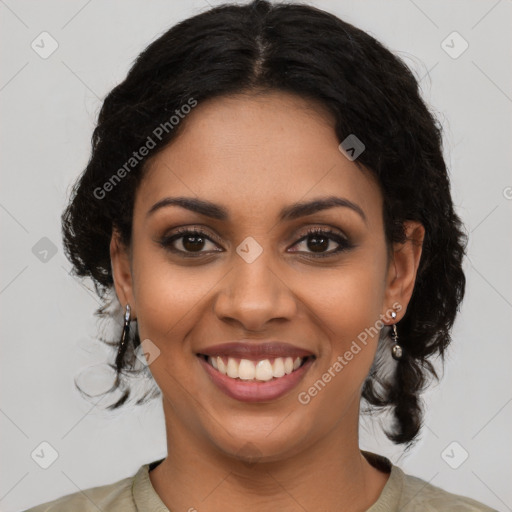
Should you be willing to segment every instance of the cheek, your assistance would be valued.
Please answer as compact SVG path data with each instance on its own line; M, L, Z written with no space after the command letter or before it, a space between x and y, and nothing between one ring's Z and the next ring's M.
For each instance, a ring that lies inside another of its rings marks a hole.
M175 406L180 402L183 416L187 413L186 401L189 396L187 381L190 369L197 362L187 335L194 327L198 320L194 313L196 308L201 308L201 299L213 285L212 279L206 278L206 282L200 282L197 276L194 272L184 270L177 266L166 263L148 253L147 256L133 259L135 280L134 286L137 309L139 337L142 343L149 339L152 344L147 345L156 355L150 363L151 374L159 387Z
M384 296L384 289L382 275L378 270L377 265L365 265L360 262L349 272L340 281L340 292L337 324L341 330L344 339L357 337L360 332L374 324L379 317Z
M138 315L148 324L160 329L166 326L169 330L187 312L191 310L201 295L203 286L206 287L205 279L209 282L208 274L203 271L201 266L182 267L173 262L165 250L150 241L139 240L134 245L133 261L134 291Z
M317 370L308 377L298 389L297 399L303 409L302 423L300 427L306 436L313 432L329 432L335 424L353 418L359 406L362 386L369 372L374 359L379 337L380 324L378 323L383 292L383 287L377 279L382 277L380 272L376 272L361 265L346 266L346 272L340 272L335 286L325 281L327 293L318 294L318 305L316 319L319 329L323 330L328 341L322 344Z
M223 273L220 269L205 265L182 267L172 263L164 251L139 242L133 256L134 289L140 339L150 339L164 353L171 353L173 357L165 358L170 364L180 358L188 357L193 358L192 350L188 343L187 333L191 331L199 320L196 313L201 309L204 301L222 278Z
M366 251L361 253L349 259L342 265L333 271L317 272L316 276L301 286L305 304L310 306L321 327L324 324L327 336L340 340L339 343L344 343L348 338L355 337L366 328L375 324L381 312L385 295L385 288L386 268L384 260L373 255L380 252Z
M309 304L314 305L313 317L329 342L321 345L320 371L333 383L328 385L324 403L337 403L343 409L343 401L357 392L367 375L374 358L382 326L381 315L385 298L387 263L384 250L380 247L374 246L360 252L356 257L352 257L341 267L337 268L335 273L328 273L314 281L314 287L310 285Z

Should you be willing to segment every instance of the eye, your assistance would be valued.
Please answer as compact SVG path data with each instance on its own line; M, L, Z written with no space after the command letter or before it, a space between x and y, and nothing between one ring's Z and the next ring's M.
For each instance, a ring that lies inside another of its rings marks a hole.
M212 238L216 239L216 237L196 228L180 228L173 234L163 237L158 243L166 250L176 253L184 257L197 257L215 252L224 252ZM330 229L320 228L314 228L307 231L306 235L300 238L294 245L305 244L307 251L293 250L290 252L304 253L314 257L327 257L353 248L354 246L346 237Z
M214 252L223 252L212 240L214 237L199 229L193 228L180 228L177 232L171 235L163 237L159 242L160 245L171 252L179 253L186 257L199 255ZM208 250L208 244L212 245Z
M329 229L311 228L313 229L308 230L307 234L300 239L295 245L303 243L309 251L305 253L315 257L327 257L353 248L354 246L348 239L339 233ZM294 250L291 252L304 252ZM335 248L331 248L334 244Z

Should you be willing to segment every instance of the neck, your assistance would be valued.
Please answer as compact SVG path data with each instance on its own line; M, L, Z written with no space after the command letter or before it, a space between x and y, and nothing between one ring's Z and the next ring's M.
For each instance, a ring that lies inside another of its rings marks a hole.
M198 510L202 512L224 511L229 512L242 510L250 512L272 509L284 512L302 510L326 510L365 511L377 500L389 476L370 465L358 447L358 424L357 419L348 430L346 425L339 425L320 440L303 450L278 460L254 459L247 457L243 461L234 456L223 453L206 440L199 438L182 425L171 420L167 426L168 457L150 473L152 485L169 510ZM166 411L166 419L173 417L171 411ZM250 446L245 446L244 451L250 454Z

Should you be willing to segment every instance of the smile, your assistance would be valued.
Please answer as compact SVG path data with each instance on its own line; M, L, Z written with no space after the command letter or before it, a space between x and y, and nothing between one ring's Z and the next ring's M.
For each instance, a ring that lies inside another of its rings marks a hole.
M311 366L315 358L314 356L302 357L278 357L255 360L223 356L209 356L202 354L198 354L199 361L211 380L219 389L232 398L242 401L255 402L274 400L284 395L296 386Z
M291 373L296 370L305 362L307 358L296 357L294 360L292 357L278 357L271 359L254 360L219 356L215 357L209 356L203 356L210 365L221 373L233 379L248 380L268 381L274 378L280 378Z

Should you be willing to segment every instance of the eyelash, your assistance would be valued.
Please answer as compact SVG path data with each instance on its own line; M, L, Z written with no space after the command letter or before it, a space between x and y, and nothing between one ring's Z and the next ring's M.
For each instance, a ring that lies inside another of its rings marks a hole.
M307 254L314 258L321 258L330 257L336 254L347 251L355 247L350 241L338 233L330 229L322 228L311 228L293 245L295 245L311 237L315 236L327 238L339 244L339 248L323 253L308 252ZM177 253L186 258L195 258L200 257L206 253L203 251L195 252L188 252L177 249L172 246L173 242L189 235L195 235L210 241L221 243L218 239L197 228L180 228L173 234L163 238L158 242L163 248L174 253ZM300 251L292 251L294 252L303 253ZM214 251L218 253L223 251Z

